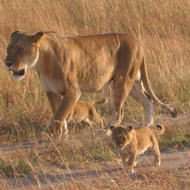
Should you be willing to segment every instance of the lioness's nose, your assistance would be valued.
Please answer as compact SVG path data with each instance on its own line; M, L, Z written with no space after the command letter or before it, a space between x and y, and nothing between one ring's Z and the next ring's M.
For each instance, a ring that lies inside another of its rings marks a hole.
M5 60L5 63L7 67L10 67L12 64L12 62L8 60Z

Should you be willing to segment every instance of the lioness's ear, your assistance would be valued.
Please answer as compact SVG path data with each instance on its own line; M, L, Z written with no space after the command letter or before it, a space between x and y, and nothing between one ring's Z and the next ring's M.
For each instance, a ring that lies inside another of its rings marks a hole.
M11 38L15 37L18 33L19 35L19 31L15 31L11 33Z
M43 32L38 32L31 37L32 38L32 42L36 43L37 42L39 41L44 34Z

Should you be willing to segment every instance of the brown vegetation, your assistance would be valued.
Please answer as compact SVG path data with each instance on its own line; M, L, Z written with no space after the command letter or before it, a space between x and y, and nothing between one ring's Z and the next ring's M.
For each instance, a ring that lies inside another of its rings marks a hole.
M26 81L18 82L12 81L9 75L4 68L3 61L6 54L6 47L8 38L11 32L18 30L29 32L41 31L55 31L60 36L86 35L90 34L112 32L125 32L134 31L137 35L140 31L140 38L143 40L147 64L152 85L159 98L166 97L165 101L175 104L180 113L187 112L190 107L190 66L189 62L190 44L190 31L189 27L190 15L190 1L186 0L145 0L141 1L121 0L98 0L94 1L84 0L66 0L62 1L56 0L52 1L48 0L1 0L0 3L0 103L0 135L6 138L1 137L1 142L8 139L11 142L35 137L39 130L43 129L50 115L49 106L36 74L31 72ZM55 159L55 161L69 163L73 161L80 160L80 164L87 163L91 160L96 161L113 159L113 153L101 136L97 135L97 139L79 138L72 147L68 146L58 147L57 151L49 149ZM135 119L142 121L142 108L140 109L133 100L128 98L126 116L127 121ZM179 129L176 133L170 133L163 142L169 144L167 137L171 139L175 139L189 140L189 136ZM32 168L36 160L38 168L42 160L37 160L34 153L34 157L30 157L30 162L34 160ZM109 116L109 109L102 106L101 111ZM19 161L15 164L17 169L21 166ZM162 183L163 179L159 178L155 183ZM169 180L173 181L174 176L172 174ZM87 95L86 99L92 98ZM51 154L47 153L50 157L51 163ZM83 147L85 143L88 147ZM101 94L92 97L101 96ZM179 133L181 135L176 137ZM73 137L77 138L77 135ZM6 166L10 164L6 163Z
M51 1L47 0L43 1L37 0L34 2L31 0L25 1L21 0L17 1L2 1L0 5L0 16L1 20L0 37L0 52L2 64L1 63L0 89L1 95L0 100L1 106L0 106L2 117L6 116L7 111L11 112L9 116L14 112L35 112L36 108L42 109L42 113L46 112L47 107L46 99L39 86L39 82L34 73L31 73L27 80L19 83L13 83L9 76L3 68L3 62L6 52L6 46L7 40L11 32L15 30L21 30L29 32L42 31L56 31L61 36L74 35L81 34L79 35L110 32L124 32L133 31L137 33L140 30L141 37L144 42L146 53L146 59L149 69L150 76L154 89L160 97L167 97L167 102L175 103L179 111L184 112L189 109L189 83L190 79L188 57L190 49L189 40L189 36L190 32L188 26L188 22L190 19L188 12L190 4L187 0L181 2L169 0L165 1L161 0L153 1L105 1L105 0L90 2L86 0L76 1ZM140 109L134 110L129 107L128 112L133 114Z

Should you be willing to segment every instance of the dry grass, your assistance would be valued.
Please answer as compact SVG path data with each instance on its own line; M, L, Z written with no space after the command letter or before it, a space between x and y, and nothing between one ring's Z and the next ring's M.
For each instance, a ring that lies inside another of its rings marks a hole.
M45 95L40 85L37 75L33 72L29 73L26 80L21 82L13 82L4 68L3 61L6 54L6 45L11 32L17 30L21 30L29 32L41 31L56 31L58 35L92 34L110 32L133 32L138 33L140 28L141 37L144 43L145 53L151 80L156 93L162 100L174 104L180 112L187 112L190 107L190 66L189 62L190 44L190 31L189 27L190 13L190 1L186 0L144 0L140 1L122 0L117 1L113 0L108 1L104 0L88 1L90 0L68 0L60 1L56 0L52 1L48 0L8 0L0 0L0 98L0 128L1 142L12 142L34 138L38 137L45 126L50 116L49 106ZM46 152L40 155L35 152L25 156L23 162L18 153L12 160L1 160L0 165L0 173L8 174L21 175L21 173L34 173L38 169L43 172L45 164L54 164L63 167L86 167L90 165L89 163L96 163L113 160L115 156L113 152L114 148L107 141L102 134L97 133L95 138L90 131L86 132L81 132L82 136L74 134L72 139L55 147L48 147ZM182 130L178 130L172 133L169 132L162 140L163 146L189 141L189 136ZM142 120L142 109L133 101L129 97L126 108L126 120ZM135 189L148 189L140 183L133 186L113 186L106 182L103 187L101 182L96 181L96 187L93 189ZM67 189L89 189L90 183L88 187L81 183L67 184ZM175 175L168 175L168 181L173 183L176 179ZM101 111L109 117L109 108L102 108ZM150 188L157 187L158 181L154 184L148 183ZM166 189L173 189L165 184ZM91 138L84 138L89 134ZM91 98L91 95L87 95L87 98ZM22 167L27 168L27 170L21 169ZM158 174L152 175L156 178ZM178 190L178 186L173 188Z
M185 112L189 110L190 105L189 101L190 93L190 67L188 63L188 58L190 50L190 39L189 37L190 31L187 23L190 19L189 13L190 5L189 0L184 0L179 3L177 0L135 1L114 1L98 0L91 2L87 0L75 1L70 2L69 0L61 1L38 0L34 1L30 0L5 1L1 0L0 5L0 16L1 20L0 37L0 60L3 60L6 54L6 45L11 32L18 30L33 32L41 30L46 31L55 31L62 36L66 35L87 34L110 32L127 32L132 31L136 33L140 31L146 53L146 61L148 65L151 80L154 88L159 97L165 101L175 105L180 112ZM46 123L49 116L49 106L36 74L30 73L26 80L18 83L12 82L8 73L4 70L3 61L0 67L0 115L1 123L12 123L11 129L15 126L24 124L30 126L31 123L36 123L36 120ZM142 109L129 99L127 104L126 119L134 118L142 121Z
M31 0L5 1L1 0L0 5L0 15L2 27L0 29L0 50L1 60L5 58L7 40L11 32L15 30L21 30L29 32L33 32L41 30L47 31L52 30L63 36L66 35L86 34L110 32L124 32L133 31L137 33L140 27L141 37L144 42L144 47L146 51L146 61L149 68L151 80L158 95L163 99L176 105L180 112L186 112L189 108L189 91L190 71L188 61L188 57L190 49L190 31L188 25L190 18L189 14L190 4L188 0L184 0L179 2L177 0L135 1L114 1L98 0L91 2L87 0L83 0L79 1L75 0L71 3L69 0L61 1L37 0L34 2ZM37 107L43 109L46 102L43 93L39 87L40 86L37 77L31 74L26 81L19 83L13 83L10 79L8 75L3 69L3 65L1 64L0 90L1 94L0 103L2 110L6 110L5 107L13 112L13 106L20 104L20 108L17 106L16 110L23 112L30 110L34 111ZM3 85L5 80L7 88ZM11 92L14 87L14 94ZM25 103L21 103L24 98Z

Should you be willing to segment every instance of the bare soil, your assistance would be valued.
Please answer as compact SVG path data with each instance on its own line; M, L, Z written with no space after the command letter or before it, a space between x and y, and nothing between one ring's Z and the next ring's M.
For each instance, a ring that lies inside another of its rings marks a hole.
M152 166L153 157L150 155L146 155L142 157L136 169L136 174L132 176L127 173L121 166L115 162L104 162L98 163L98 168L96 165L96 169L60 169L60 168L56 170L55 166L49 165L47 172L41 173L36 173L32 176L28 176L15 178L0 178L0 184L5 184L7 189L28 189L66 189L70 190L75 189L123 189L138 189L160 189L165 190L174 189L179 190L177 189L190 190L190 150L188 149L184 151L176 151L166 152L162 153L162 163L160 167L156 168ZM28 143L13 145L10 149L10 147L4 145L0 147L1 155L4 151L7 155L13 152L11 151L18 151L18 149L27 149L33 147L35 143L32 142ZM42 144L37 148L42 148Z
M64 189L69 190L138 190L147 190L151 189L160 190L190 190L190 148L186 148L182 150L178 148L179 149L169 149L162 152L162 162L160 167L154 167L152 154L148 153L141 157L137 166L135 175L131 176L126 170L124 170L118 160L112 161L98 161L95 163L89 163L82 167L79 163L78 167L69 168L50 163L42 166L44 171L38 170L34 170L31 175L26 175L23 177L0 177L0 190L10 189L19 190L21 189L26 190L38 189L49 190L49 189L56 190L60 190ZM0 144L0 157L5 160L10 157L14 160L15 156L29 156L31 151L36 151L39 153L48 152L48 141L27 141L14 144ZM186 126L189 122L189 114L185 114L175 119L162 118L162 122L171 126Z
M120 165L113 163L101 163L98 169L90 170L84 169L76 170L64 169L64 170L52 173L42 173L44 174L37 173L33 176L29 176L18 178L7 178L9 179L1 178L0 183L5 184L8 189L28 189L66 189L70 190L75 189L129 189L138 189L155 189L170 190L168 189L177 190L184 189L190 190L190 151L187 150L183 152L178 152L162 153L162 163L161 167L157 168L152 166L152 159L150 155L144 156L142 161L139 164L136 169L136 174L133 176L129 175L126 171L122 169Z

